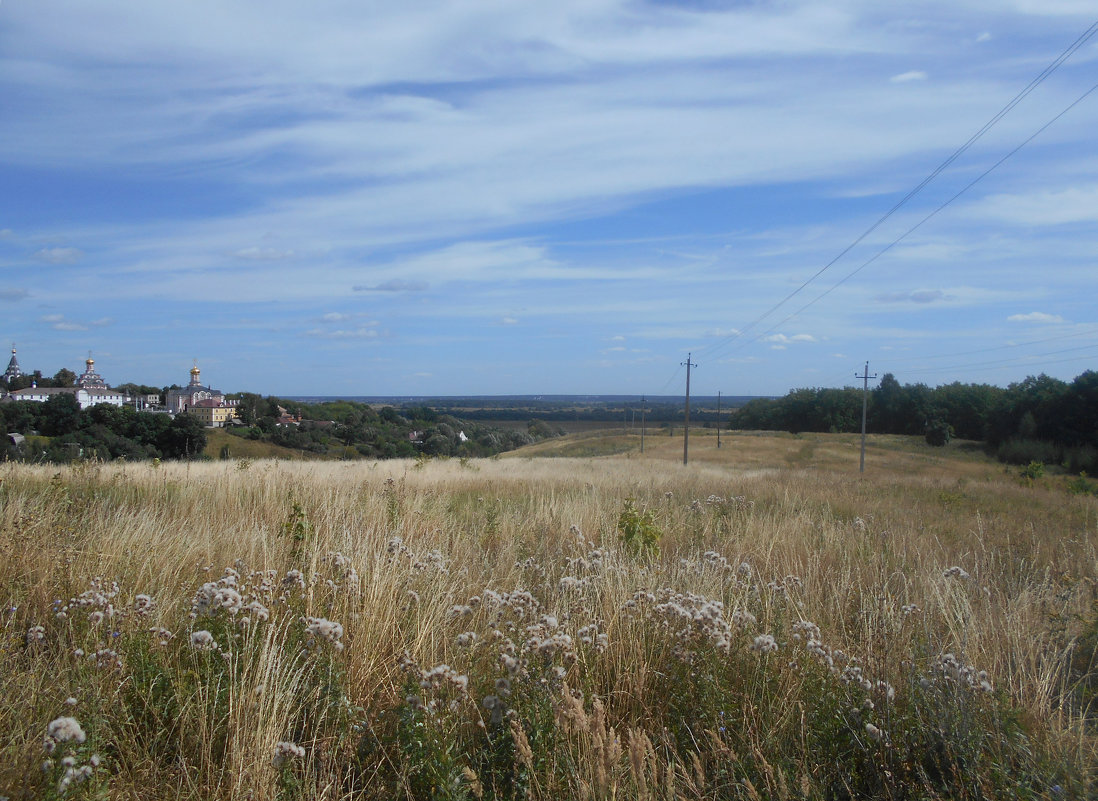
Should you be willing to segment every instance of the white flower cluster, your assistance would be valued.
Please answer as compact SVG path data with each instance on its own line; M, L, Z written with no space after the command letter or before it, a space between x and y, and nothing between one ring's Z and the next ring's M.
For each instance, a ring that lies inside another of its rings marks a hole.
M341 641L344 631L343 627L340 623L323 618L309 616L306 620L306 634L309 639L309 646L318 641L326 644L337 651L342 651L344 646Z
M197 591L192 601L191 618L212 617L224 612L234 619L237 625L242 627L259 622L265 622L270 619L270 612L266 604L272 603L275 591L274 582L276 575L273 571L255 571L250 573L243 580L238 569L247 569L241 560L236 560L236 567L226 567L223 577L215 582L204 583ZM285 578L282 583L282 593L281 600L285 601L297 580L291 580L288 585ZM299 575L301 571L290 571Z
M626 612L652 618L661 627L666 630L673 644L673 653L682 660L692 662L698 649L707 646L727 652L732 648L733 631L724 616L724 608L722 602L692 593L680 593L665 587L655 595L643 590L636 592L632 598L623 605Z
M932 670L947 682L965 686L976 692L992 693L995 689L986 671L978 670L973 666L964 664L953 653L945 653L938 658L932 666Z
M192 601L192 618L207 616L213 617L223 610L233 617L243 608L244 600L238 589L239 574L234 568L226 568L224 576L215 582L208 582L203 584L196 593Z
M275 768L281 768L293 759L302 759L305 755L305 748L290 741L280 741L274 745L272 756L272 763Z
M958 566L953 566L943 571L943 578L957 578L962 580L966 580L970 578L970 574L962 568Z
M285 593L289 593L295 590L305 590L307 586L303 573L299 570L295 568L288 571L280 582L281 587Z
M87 613L89 622L93 625L99 625L105 618L109 619L114 617L115 613L113 602L120 591L118 583L112 580L109 585L100 577L95 577L90 582L91 588L83 592L78 596L70 599L67 604L62 605L60 601L54 601L55 615L58 619L67 619L71 613L79 610Z
M199 630L192 632L190 638L190 644L193 649L199 651L214 651L219 650L219 646L213 634L207 630Z
M592 623L578 629L576 634L577 638L582 645L594 647L598 653L602 653L607 649L609 642L607 634L599 631L604 622L597 620Z
M331 576L327 581L328 586L335 591L344 586L358 587L359 576L350 559L339 551L335 551L320 559L320 564L330 566L332 571Z
M523 651L527 653L537 653L545 662L551 662L559 653L565 664L570 665L575 662L577 657L574 648L572 637L563 631L559 621L555 616L547 615L541 615L539 620L525 628L526 639L523 646Z
M73 717L62 716L55 719L48 724L46 738L44 742L44 751L52 754L58 744L71 742L79 744L86 742L86 734L78 720Z
M774 637L769 634L762 634L755 637L750 648L752 651L763 655L778 651L779 646Z
M64 795L72 785L79 784L92 777L96 768L101 764L100 756L94 754L90 756L87 764L80 765L75 757L70 755L62 758L61 765L65 768L58 783L58 795Z
M150 614L155 608L155 603L151 596L144 594L137 594L134 599L133 606L134 613L139 616L144 616Z

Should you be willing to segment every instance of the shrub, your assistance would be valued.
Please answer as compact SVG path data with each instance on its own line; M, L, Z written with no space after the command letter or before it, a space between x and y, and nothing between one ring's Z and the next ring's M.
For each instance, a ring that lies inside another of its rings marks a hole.
M618 521L618 528L621 540L628 549L639 555L657 555L660 549L659 542L662 536L662 532L656 524L654 514L651 510L639 511L636 507L634 500L630 498L624 501L623 508Z
M931 446L940 447L945 445L952 439L953 433L953 429L951 425L944 420L936 419L928 423L926 427L925 438L926 442Z
M1031 482L1041 478L1044 474L1044 464L1037 461L1032 461L1021 469L1020 472L1021 477Z
M1020 465L1026 465L1032 462L1039 462L1043 464L1058 464L1061 460L1061 449L1053 443L1041 440L1029 439L1011 439L999 446L996 454L999 461L1009 464Z

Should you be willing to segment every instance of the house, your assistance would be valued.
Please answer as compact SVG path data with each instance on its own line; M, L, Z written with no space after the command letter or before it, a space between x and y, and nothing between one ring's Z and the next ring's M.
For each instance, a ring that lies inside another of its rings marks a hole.
M226 425L237 417L237 405L231 401L227 402L210 399L203 399L186 408L186 413L200 419L206 427L218 428Z
M45 402L55 395L69 394L75 396L79 405L82 410L98 404L105 403L115 406L123 406L128 400L122 392L105 387L39 387L32 387L11 392L8 397L13 401L20 401Z

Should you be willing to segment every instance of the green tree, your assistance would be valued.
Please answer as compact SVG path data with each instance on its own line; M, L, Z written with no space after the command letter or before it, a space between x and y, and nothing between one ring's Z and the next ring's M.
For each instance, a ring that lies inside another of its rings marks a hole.
M68 393L57 393L50 396L48 400L43 404L43 410L40 424L42 433L48 436L58 436L75 431L79 426L82 412L74 394Z
M207 443L207 437L204 427L199 419L189 414L177 414L163 433L159 445L159 449L165 457L182 459L193 458L201 454Z
M73 371L66 368L61 368L53 377L53 385L57 387L73 387L77 376Z

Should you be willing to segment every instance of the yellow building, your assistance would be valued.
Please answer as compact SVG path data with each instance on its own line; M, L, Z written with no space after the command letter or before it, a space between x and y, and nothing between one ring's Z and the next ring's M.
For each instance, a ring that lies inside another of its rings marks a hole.
M210 399L204 399L186 407L186 413L200 419L205 427L223 427L237 417L237 407L235 403Z

